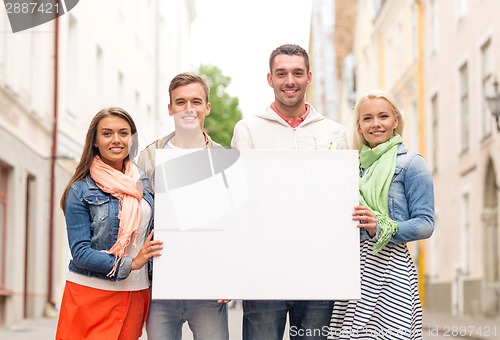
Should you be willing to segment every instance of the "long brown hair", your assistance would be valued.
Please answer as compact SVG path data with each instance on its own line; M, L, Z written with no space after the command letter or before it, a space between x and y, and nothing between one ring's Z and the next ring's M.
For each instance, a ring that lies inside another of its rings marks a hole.
M110 107L100 110L93 118L88 129L81 158L79 164L78 164L72 177L66 187L60 199L60 206L64 212L65 210L67 197L70 189L74 183L84 179L90 171L90 167L95 156L100 155L98 147L95 146L97 131L97 127L100 120L109 116L115 116L123 119L128 122L130 127L132 136L129 154L126 159L134 158L138 151L138 139L136 126L131 116L124 109L117 107Z

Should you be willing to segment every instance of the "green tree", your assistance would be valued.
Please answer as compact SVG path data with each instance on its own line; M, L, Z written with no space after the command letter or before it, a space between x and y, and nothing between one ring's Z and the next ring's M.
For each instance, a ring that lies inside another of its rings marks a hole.
M226 88L231 84L231 77L222 75L222 70L216 66L210 65L200 65L198 73L203 76L208 80L210 88L210 96L209 100L211 104L211 112L205 121L205 128L213 140L229 148L235 124L242 118L242 113L239 108L239 98L233 97L226 93Z

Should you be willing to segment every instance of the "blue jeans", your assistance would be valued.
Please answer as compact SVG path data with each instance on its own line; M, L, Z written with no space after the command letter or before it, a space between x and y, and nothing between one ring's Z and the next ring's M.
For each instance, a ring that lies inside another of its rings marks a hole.
M146 328L148 340L182 340L182 326L186 320L195 340L229 340L228 319L226 304L220 303L210 300L152 300L146 325Z
M326 339L329 331L329 325L333 307L333 301L284 301L244 300L243 305L243 340L282 340L284 333L286 322L287 313L289 313L289 322L290 326L289 333L291 340L308 339Z

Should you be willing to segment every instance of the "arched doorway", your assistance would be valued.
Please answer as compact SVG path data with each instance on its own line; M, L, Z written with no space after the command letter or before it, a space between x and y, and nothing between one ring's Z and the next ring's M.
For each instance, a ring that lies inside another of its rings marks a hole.
M484 282L482 312L488 316L496 316L500 315L500 237L498 222L498 197L499 189L497 184L494 166L492 160L489 159L486 171L484 186L483 228L484 260Z

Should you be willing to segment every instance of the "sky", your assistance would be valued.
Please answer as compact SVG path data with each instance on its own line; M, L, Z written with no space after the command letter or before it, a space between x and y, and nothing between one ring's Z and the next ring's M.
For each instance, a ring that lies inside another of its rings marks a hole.
M231 84L226 90L231 96L239 98L240 108L244 116L250 116L260 112L274 100L274 92L267 82L269 55L278 46L289 43L296 44L308 50L312 0L254 0L250 1L236 0L195 0L197 17L192 24L192 31L191 62L196 70L200 64L210 64L219 67L222 71L223 75L231 77Z

